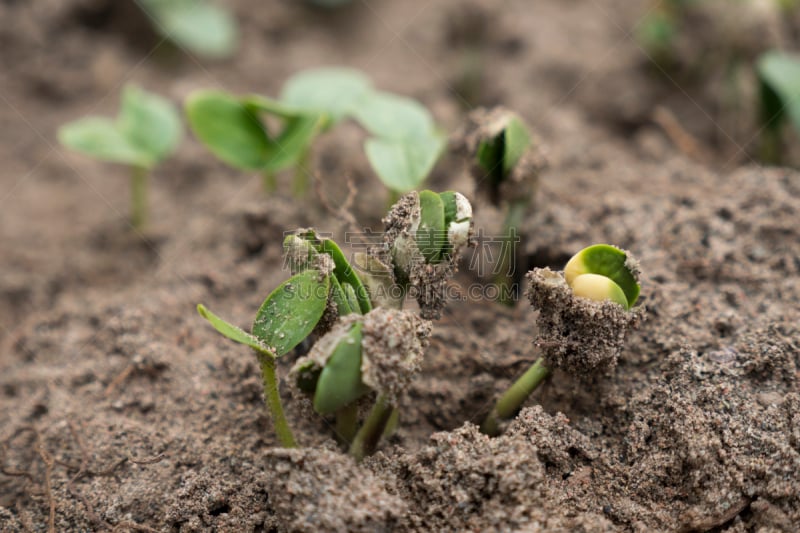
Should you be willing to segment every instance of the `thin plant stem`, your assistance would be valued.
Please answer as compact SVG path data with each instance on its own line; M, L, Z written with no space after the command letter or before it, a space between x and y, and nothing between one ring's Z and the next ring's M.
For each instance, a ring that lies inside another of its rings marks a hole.
M271 170L264 170L262 174L262 183L264 191L268 195L273 193L277 191L277 180L276 173Z
M148 169L144 167L136 166L131 167L131 225L137 230L141 230L146 223L147 217L147 193Z
M295 165L294 170L293 182L292 186L294 196L299 199L305 198L307 196L310 184L309 176L310 172L308 168L310 163L310 149L306 148L301 156Z
M515 300L512 291L514 280L516 253L516 239L519 234L518 229L522 223L529 205L527 201L518 201L510 204L504 221L500 257L500 263L496 273L495 282L498 288L499 302L505 305L513 307Z
M358 416L358 408L356 402L352 402L338 411L336 414L336 434L342 443L348 445L352 442L357 430Z
M481 431L486 434L492 436L499 434L499 422L511 418L530 395L545 379L550 374L550 369L545 366L542 358L539 358L500 398L481 426Z
M349 449L349 454L359 462L365 457L374 452L383 433L384 429L392 414L393 408L389 403L387 398L384 394L380 394L377 398L375 403L371 411L363 425L356 435Z
M275 361L269 354L258 352L257 351L262 374L263 387L266 405L271 415L276 433L280 442L283 447L290 448L296 447L296 442L285 416L279 392L278 382L276 374Z

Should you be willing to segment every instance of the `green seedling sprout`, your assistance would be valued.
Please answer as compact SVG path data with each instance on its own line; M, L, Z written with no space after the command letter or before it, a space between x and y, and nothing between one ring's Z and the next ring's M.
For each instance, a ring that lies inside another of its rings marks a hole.
M346 119L356 120L370 135L363 146L372 167L387 187L397 195L417 188L431 171L443 149L444 139L437 129L429 112L416 101L374 89L369 79L360 72L344 68L322 68L302 71L287 81L278 100L259 95L235 96L219 91L197 91L186 100L186 112L192 129L198 138L219 158L231 166L244 170L262 172L266 190L270 193L275 189L275 173L291 167L295 171L294 190L297 196L305 195L308 188L307 169L311 148L316 137ZM271 130L266 119L279 124L275 132Z
M507 305L513 305L514 301L512 290L515 247L514 242L519 233L518 229L533 206L539 175L546 165L539 143L518 115L503 108L485 109L480 108L470 114L466 128L459 134L456 143L472 163L472 173L478 188L494 206L505 205L506 213L503 224L503 238L495 282L499 289L500 301Z
M182 139L183 129L178 111L172 103L162 97L129 85L122 92L120 112L115 120L104 117L88 116L60 127L58 134L59 141L68 148L100 160L124 164L131 168L131 224L137 230L142 229L147 219L147 181L149 173L155 166L173 153Z
M266 402L282 446L293 447L296 443L285 417L278 391L275 361L312 334L319 337L308 355L298 360L292 371L297 390L311 397L314 410L323 415L335 415L337 434L353 456L359 460L373 451L382 437L396 424L398 399L418 370L430 324L412 312L401 310L403 299L387 298L381 291L395 287L374 283L376 275L388 274L395 284L395 272L402 276L406 287L419 286L421 292L435 294L452 273L461 249L468 243L471 230L471 205L462 195L452 192L436 193L425 191L408 193L387 216L387 229L395 238L360 255L363 264L379 267L377 271L356 271L333 240L320 237L313 229L299 229L283 241L292 277L270 294L260 308L249 333L221 319L199 304L198 311L219 332L230 339L254 349L261 365ZM413 261L420 261L439 275L425 280L414 274ZM359 406L372 397L376 396L371 410L359 429ZM415 206L402 228L398 226L401 214L409 206ZM431 237L444 228L443 241ZM401 257L406 261L401 267L395 260ZM433 286L421 286L426 281Z
M137 4L151 19L156 32L192 53L214 59L230 57L238 48L238 28L235 20L229 12L205 0L138 0Z
M615 364L627 331L637 325L642 315L641 307L634 308L640 292L638 265L629 253L607 244L597 244L584 249L571 258L562 273L553 272L548 269L536 269L529 274L531 302L540 312L537 322L538 336L537 345L544 347L545 355L541 357L502 395L481 425L481 431L492 436L499 434L501 422L513 417L533 391L547 378L553 365L578 372L593 373L603 366L609 367Z
M782 159L781 147L782 139L782 131L788 117L795 130L800 132L800 57L773 50L766 53L760 57L756 65L760 88L760 103L761 137L760 156L763 162L773 164L779 164Z

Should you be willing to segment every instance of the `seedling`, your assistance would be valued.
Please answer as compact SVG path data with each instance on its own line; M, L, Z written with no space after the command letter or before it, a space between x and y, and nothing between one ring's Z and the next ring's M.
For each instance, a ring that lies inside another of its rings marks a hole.
M476 181L478 188L494 206L506 205L506 214L503 225L503 239L495 281L498 287L501 302L507 305L514 305L513 290L514 241L519 234L518 230L526 214L533 206L539 175L547 164L539 142L516 114L500 107L490 110L478 109L470 114L467 126L458 136L456 143L471 161L473 177Z
M191 95L186 102L186 113L194 133L218 158L238 169L263 172L266 191L271 192L275 187L275 173L292 167L295 173L294 190L297 195L304 195L308 187L306 168L311 148L316 137L346 119L355 119L371 135L365 142L364 148L371 165L386 186L397 195L417 188L431 171L444 146L443 136L438 132L429 112L415 100L375 90L369 79L360 72L342 68L322 68L302 72L287 80L279 101L258 95L236 96L218 91L199 91ZM278 123L278 128L269 128L268 121Z
M372 452L394 417L398 398L418 370L430 324L412 312L400 310L403 299L389 298L381 291L396 288L376 283L372 272L357 273L334 241L319 236L313 229L302 229L285 238L284 245L293 276L270 294L260 308L249 333L221 319L199 304L198 311L224 336L254 349L261 365L265 396L281 444L286 447L295 446L295 440L286 420L278 393L275 360L284 355L313 333L321 335L308 355L296 363L293 373L298 389L311 397L314 410L323 415L335 414L339 439L349 447L351 454L359 460ZM440 267L443 273L434 278L421 278L411 273L416 259L433 269L455 261L467 241L471 227L471 205L458 193L411 192L395 206L387 219L387 233L392 235L385 245L372 248L360 256L363 264L381 266L376 275L388 275L394 280L395 272L406 273L403 279L406 286L419 286L422 293L436 293L454 269ZM373 397L374 392L375 404L359 430L358 407ZM393 224L401 218L398 213L412 205L411 223L400 228ZM442 228L446 229L443 243L430 237ZM422 286L427 282L437 286Z
M138 0L137 3L152 20L154 29L160 34L189 51L210 58L227 58L234 53L238 44L238 31L236 21L227 11L204 0Z
M640 292L638 263L627 252L606 244L597 244L584 249L570 259L562 273L554 272L546 268L534 270L527 275L530 281L529 296L532 304L539 312L537 323L538 336L536 343L544 353L500 398L481 426L483 432L490 435L498 435L501 421L513 417L527 398L549 376L551 367L558 367L580 374L592 374L615 366L626 335L631 328L637 326L643 315L643 307L634 307Z
M782 157L781 148L783 127L788 117L795 130L800 132L800 57L773 50L762 55L758 61L756 66L760 87L761 153L761 159L767 163L780 164Z
M155 166L173 153L181 141L183 130L179 114L174 105L162 97L129 85L122 92L120 112L115 120L104 117L90 116L62 126L58 133L59 141L67 147L100 160L124 164L131 168L131 225L138 230L144 226L147 213L147 176Z

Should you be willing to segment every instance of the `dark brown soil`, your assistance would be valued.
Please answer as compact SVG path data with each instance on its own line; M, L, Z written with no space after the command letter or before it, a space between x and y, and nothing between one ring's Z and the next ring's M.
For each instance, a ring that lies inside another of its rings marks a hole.
M646 320L631 334L612 372L580 377L557 370L500 437L491 440L476 429L495 397L534 360L535 313L524 299L513 311L486 299L451 300L433 328L422 371L402 400L400 428L377 454L358 466L337 448L330 421L311 414L284 390L289 416L303 449L280 450L263 403L257 362L247 350L220 337L194 311L198 301L245 327L266 295L287 276L281 256L284 232L311 225L339 240L363 226L378 230L388 197L371 172L360 148L362 132L347 126L322 138L313 160L331 206L345 203L348 178L357 187L354 212L359 228L330 212L315 197L299 203L283 192L266 198L257 177L226 169L191 138L154 174L151 186L152 225L143 236L127 226L126 170L66 152L54 140L58 125L89 113L114 114L120 87L129 80L179 101L196 87L276 94L285 78L303 67L342 63L368 71L379 87L420 98L449 132L460 126L467 103L454 88L463 77L464 40L456 37L467 7L457 0L358 1L339 12L324 15L297 2L230 1L243 26L242 51L231 61L208 64L158 40L122 1L84 0L0 1L0 383L0 531L410 531L485 530L556 531L797 531L800 512L800 173L784 169L763 169L724 137L703 107L708 99L655 79L630 32L647 8L622 0L469 1L470 9L500 8L482 37L484 68L476 102L503 105L525 117L546 144L549 166L540 179L537 207L523 226L525 266L559 269L575 251L594 242L608 242L632 251L641 261ZM475 203L476 226L488 235L498 232L503 213L475 195L467 166L450 156L437 167L429 187L461 190ZM462 295L478 281L468 253L453 287ZM285 377L297 355L280 362Z

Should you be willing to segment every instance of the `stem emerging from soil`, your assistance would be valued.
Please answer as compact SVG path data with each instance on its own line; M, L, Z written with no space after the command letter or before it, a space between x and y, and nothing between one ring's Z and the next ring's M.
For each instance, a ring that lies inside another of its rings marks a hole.
M262 182L265 193L270 194L274 193L277 189L277 181L275 172L271 170L265 170L262 175Z
M494 437L499 434L499 425L500 421L509 419L516 414L522 404L529 396L544 380L549 375L550 371L543 363L543 359L539 358L500 398L481 426L481 432Z
M279 392L274 359L270 355L258 352L258 356L262 374L263 388L265 397L265 401L273 420L275 431L282 446L288 448L292 448L296 447L296 442L291 430L285 417Z
M336 414L336 433L341 442L348 445L352 442L357 430L358 416L358 410L357 403L353 402L339 410Z
M500 302L505 305L512 306L516 303L512 290L514 283L514 277L516 253L516 239L519 234L517 229L523 222L528 206L528 201L517 201L510 204L503 226L501 249L500 264L495 277L495 282L498 287Z
M350 455L352 456L359 462L365 457L373 453L383 433L385 427L391 416L393 409L385 395L381 394L378 397L366 421L356 435L349 450Z
M140 230L145 226L147 215L147 191L148 169L138 166L133 166L131 174L131 223L134 229Z
M305 198L307 195L310 183L309 177L310 173L310 169L306 168L310 165L310 149L306 149L301 156L294 167L293 186L293 193L296 198L301 199Z

